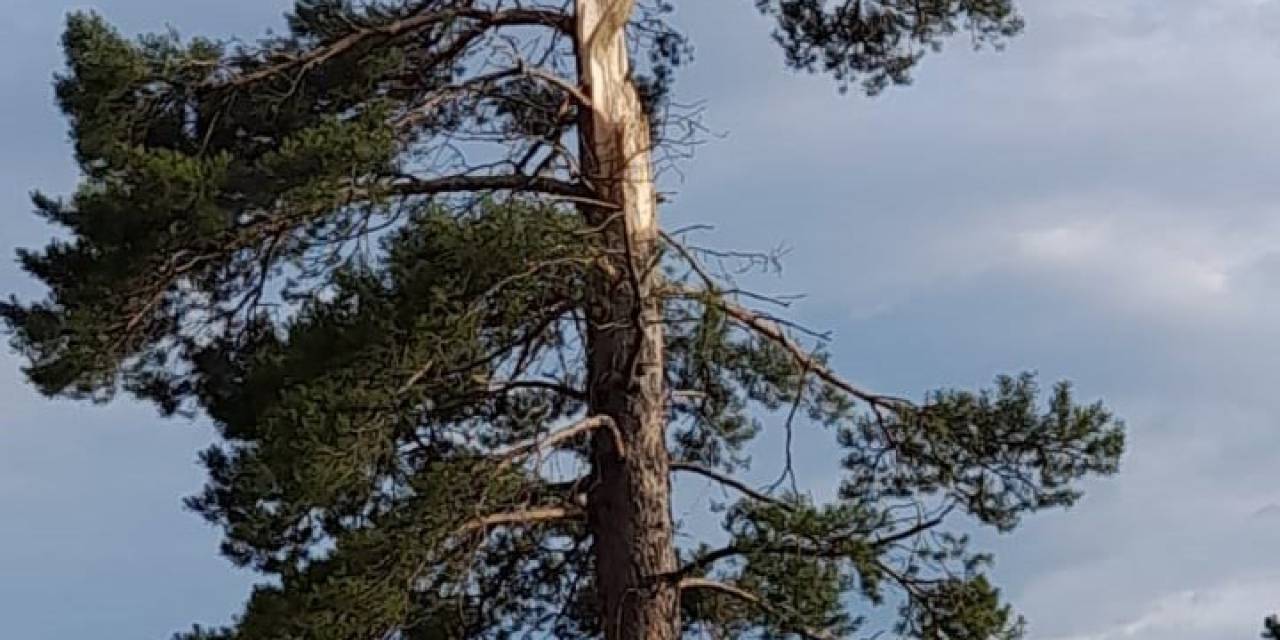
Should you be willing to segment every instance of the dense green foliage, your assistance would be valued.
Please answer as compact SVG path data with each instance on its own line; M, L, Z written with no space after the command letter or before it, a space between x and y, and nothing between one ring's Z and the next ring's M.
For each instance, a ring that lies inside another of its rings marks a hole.
M1000 46L1005 39L1018 33L1024 25L1010 0L894 0L827 2L823 0L754 0L759 10L778 19L775 38L782 47L790 66L808 71L830 73L845 89L850 81L859 80L869 93L877 93L889 85L908 83L910 71L928 51L940 51L944 39L962 30L975 46L986 44Z
M37 212L66 231L63 238L20 256L25 269L50 289L45 300L0 305L33 384L48 394L104 400L123 389L167 412L200 411L212 418L222 438L202 456L210 481L188 505L224 531L226 556L267 576L232 629L192 631L188 639L596 637L590 534L578 514L590 476L586 437L567 439L553 452L528 444L584 417L585 328L595 317L582 291L606 250L572 204L592 194L572 171L575 110L565 87L526 73L502 71L498 30L516 37L546 27L544 68L568 74L573 55L552 7L522 12L477 2L300 0L289 19L289 32L250 49L166 36L127 40L93 14L72 15L63 38L69 70L57 80L58 102L69 119L84 180L68 199L36 196ZM744 318L732 291L688 269L697 252L669 251L663 259L670 452L677 464L724 474L744 469L757 433L801 421L822 426L803 437L831 437L845 453L839 497L823 504L798 489L746 496L723 510L723 547L700 542L679 549L685 570L652 579L711 578L757 599L715 589L688 590L683 600L685 630L751 637L855 633L872 606L900 606L896 632L908 637L966 639L1016 637L1021 623L983 573L988 560L955 527L958 516L1005 531L1030 512L1074 503L1082 476L1115 472L1123 445L1122 428L1101 405L1080 405L1062 384L1042 403L1033 377L1001 378L990 392L934 392L919 404L855 394L816 355ZM880 87L902 81L923 50L961 27L988 39L1014 34L1020 22L1002 0L825 3L820 0L761 0L758 8L776 17L789 64ZM647 65L652 113L659 118L671 71L688 53L659 6L638 13L635 44ZM485 144L510 152L493 163Z

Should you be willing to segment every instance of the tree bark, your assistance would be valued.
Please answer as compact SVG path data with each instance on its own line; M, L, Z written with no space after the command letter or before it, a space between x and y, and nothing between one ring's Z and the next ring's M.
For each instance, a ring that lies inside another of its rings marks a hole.
M600 430L593 440L593 486L588 495L588 522L594 539L596 586L604 635L609 640L673 640L679 636L678 587L661 577L677 570L670 502L669 462L665 436L664 348L657 262L659 245L648 119L631 78L624 30L635 0L575 0L575 33L580 79L591 104L580 120L583 172L596 192L618 209L583 208L590 222L601 229L602 265L588 290L588 348L589 402L592 413L612 417L627 447L621 456L612 437Z

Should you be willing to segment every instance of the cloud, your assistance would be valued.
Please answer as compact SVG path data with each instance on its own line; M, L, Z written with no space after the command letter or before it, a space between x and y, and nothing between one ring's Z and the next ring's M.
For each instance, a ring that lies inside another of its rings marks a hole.
M1263 615L1280 607L1280 577L1272 568L1280 491L1274 481L1274 452L1280 449L1276 364L1280 359L1280 181L1275 180L1280 85L1270 81L1280 64L1280 2L1273 0L1077 0L1023 3L1030 28L1003 53L972 54L960 43L927 60L914 87L870 100L837 96L828 79L786 73L763 20L745 3L682 2L677 14L699 47L697 62L681 76L682 99L708 99L707 125L729 137L713 140L669 187L676 192L668 223L715 222L714 243L736 248L791 246L785 278L755 280L763 289L807 292L799 318L836 332L835 365L876 388L913 394L930 387L982 385L996 372L1030 368L1079 381L1082 398L1104 397L1131 425L1130 453L1118 478L1090 484L1087 498L1073 511L1036 516L1016 535L984 537L1006 593L1031 620L1031 638L1165 640L1255 637ZM0 566L20 568L22 581L0 581L0 612L15 637L70 637L92 628L159 636L192 619L215 622L245 595L245 577L231 574L214 555L214 535L178 509L177 499L200 483L191 456L208 436L153 424L149 409L99 410L38 400L11 375L0 373L7 422L0 429L0 505L19 526L6 528ZM40 243L49 231L20 216L29 187L65 188L73 175L58 118L48 104L61 4L20 0L21 16L0 26L10 53L0 65L13 116L0 126L10 144L0 154L0 177L10 215L0 246ZM184 32L253 34L286 4L121 1L98 3L129 29L156 29L170 16ZM181 567L183 585L209 585L206 593L185 592L157 572ZM31 295L31 283L0 266L6 288ZM102 619L105 600L131 620ZM830 441L807 437L801 446L814 453ZM161 563L140 553L167 543ZM161 614L141 615L148 600L163 602ZM111 511L121 496L133 496L128 510ZM59 615L65 601L75 604L76 616Z
M1280 576L1247 581L1232 581L1203 589L1178 591L1164 595L1146 605L1139 616L1092 633L1062 637L1056 640L1130 640L1142 638L1161 638L1165 640L1195 640L1257 637L1262 627L1262 619L1257 613L1280 604Z
M777 51L736 41L702 49L690 86L716 86L708 123L731 134L701 150L677 199L678 222L717 221L725 246L755 248L768 228L767 243L793 246L783 281L760 281L764 289L811 293L798 310L810 324L836 330L835 365L875 388L910 394L938 386L983 384L996 372L1035 367L1046 377L1076 379L1083 398L1104 398L1130 425L1130 452L1118 477L1090 484L1086 499L1070 512L1038 515L1012 536L984 536L1005 591L1031 621L1031 638L1149 640L1257 637L1264 614L1280 608L1280 577L1271 572L1280 490L1274 483L1274 452L1280 449L1275 363L1280 361L1280 184L1274 177L1280 86L1264 81L1280 67L1280 3L1273 0L1083 0L1023 3L1030 27L1005 53L973 55L959 47L925 61L915 86L871 101L835 95L826 79L764 72L747 83L719 71L731 65L780 70ZM766 29L745 17L733 29Z
M1211 211L1195 208L1188 212L1175 203L1136 201L1107 196L1036 203L1012 213L993 215L994 220L1019 220L1012 232L1013 260L1001 268L1036 271L1083 296L1091 296L1108 305L1117 306L1165 320L1204 322L1236 322L1254 320L1260 314L1273 315L1274 309L1259 305L1259 300L1266 300L1265 287L1270 284L1275 252L1280 246L1280 231L1270 215L1259 214L1247 234L1223 230Z

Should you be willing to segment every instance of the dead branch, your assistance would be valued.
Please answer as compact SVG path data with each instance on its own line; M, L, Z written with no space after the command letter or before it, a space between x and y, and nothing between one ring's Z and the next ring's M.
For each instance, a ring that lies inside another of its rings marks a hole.
M517 462L522 458L542 450L553 447L558 444L582 434L594 431L598 429L608 429L612 435L618 456L624 458L626 450L625 442L620 431L610 416L598 415L589 417L552 434L543 439L533 440L520 444L499 455L500 460L499 468L506 468Z
M237 89L285 73L296 70L303 73L372 40L388 40L456 19L474 20L489 28L508 26L549 26L567 34L572 34L572 17L557 11L518 8L494 11L471 8L453 8L441 11L425 11L381 26L360 28L326 46L316 48L304 54L255 71L226 78L214 78L205 84L204 89L211 90L230 88Z
M582 512L578 509L559 506L549 506L492 514L476 518L464 524L459 530L459 534L482 532L498 526L524 525L582 517Z
M392 121L392 126L399 130L410 129L430 116L432 111L453 97L482 92L501 80L522 76L542 81L562 91L584 108L591 108L590 99L572 82L550 71L530 65L520 58L516 66L481 75L439 88L419 103L413 106L411 110Z
M715 291L720 288L715 280L705 269L701 263L683 243L672 235L664 230L660 231L661 237L667 244L676 250L690 267L694 271L710 290Z
M580 105L588 109L592 108L592 102L590 97L584 93L581 87L557 74L537 66L531 65L520 59L518 66L518 73L532 78L539 79L560 89L570 96Z
M550 391L574 400L583 401L587 400L587 395L583 390L552 380L499 380L489 382L488 391L492 393L503 393L514 390L527 389Z

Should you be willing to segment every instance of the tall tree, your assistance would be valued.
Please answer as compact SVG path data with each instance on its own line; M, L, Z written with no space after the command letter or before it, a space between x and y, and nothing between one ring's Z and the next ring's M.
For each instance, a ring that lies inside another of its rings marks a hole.
M286 31L248 46L163 35L129 41L92 13L70 16L63 40L69 69L57 79L57 99L70 121L83 181L69 198L34 197L38 213L70 234L19 258L50 289L47 299L0 306L33 383L46 394L104 400L120 389L175 412L204 411L219 427L221 442L203 454L209 484L188 505L225 531L224 554L273 578L255 591L232 629L192 631L190 638L352 638L593 637L660 640L689 635L832 638L853 635L866 625L866 607L897 605L896 634L924 638L1007 638L1020 624L983 574L987 556L970 550L957 518L1007 531L1026 513L1076 501L1078 478L1115 471L1123 444L1122 428L1100 404L1078 405L1064 383L1041 400L1032 376L1001 377L992 391L934 391L918 403L866 391L837 374L804 334L703 263L711 256L659 228L655 151L678 149L697 125L667 101L674 69L688 59L688 43L670 24L668 3L622 0L298 0ZM954 32L997 44L1021 27L1010 0L756 0L756 9L774 19L787 64L875 92L906 80L912 66ZM791 431L797 418L819 424L844 452L838 498L821 503L791 483L759 490L737 476L760 427ZM679 543L670 505L673 472L709 478L740 497L723 509L721 544Z

